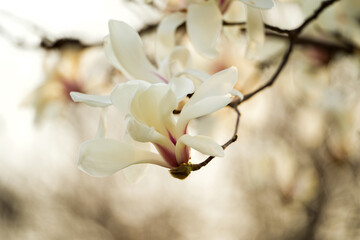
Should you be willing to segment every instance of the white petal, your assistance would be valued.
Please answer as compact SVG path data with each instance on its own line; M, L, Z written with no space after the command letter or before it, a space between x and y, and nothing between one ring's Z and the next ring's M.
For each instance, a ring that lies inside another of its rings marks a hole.
M128 132L133 139L140 142L150 142L155 143L164 147L171 151L173 151L174 146L170 140L162 135L158 132L152 127L150 127L142 123L131 117L130 118L127 127Z
M184 71L184 74L190 78L192 76L194 78L198 78L196 79L202 83L210 77L211 75L203 71L196 69L186 69L188 70Z
M178 78L173 78L170 83L171 88L175 94L176 96L176 102L178 103L186 98L187 95L194 92L195 88L192 80L189 79L185 77L176 77Z
M223 19L228 22L245 22L246 20L246 7L244 4L239 1L231 1L230 5L228 9L224 14Z
M186 26L189 37L196 50L205 56L210 58L214 58L218 56L218 52L216 49L216 43L221 31L222 23L222 16L220 11L215 1L209 1L202 4L189 4L188 10Z
M110 20L109 23L110 39L114 54L119 63L119 65L124 75L130 79L139 79L147 81L153 83L162 82L161 78L157 76L157 73L155 68L150 62L147 58L143 49L143 45L140 37L135 30L125 23L120 21Z
M233 89L230 91L231 95L239 97L241 99L245 98L244 97L243 94L239 91L235 89Z
M294 29L301 25L304 22L305 18L303 10L299 2L277 2L276 6L270 10L264 11L262 11L263 20L268 24L274 26L276 26L283 29ZM327 24L331 25L331 23L327 21ZM318 4L314 4L315 6Z
M160 110L160 117L162 121L163 125L164 125L168 132L168 134L174 134L175 124L175 119L173 114L173 110L176 109L178 103L177 101L177 97L174 92L170 87L167 92L163 97L160 102L159 106Z
M262 47L265 41L265 34L264 25L262 19L261 12L257 9L252 8L248 8L247 11L247 29L248 43L247 52L246 54L248 58L252 58Z
M187 119L187 121L196 118L212 113L224 107L231 102L231 98L228 94L224 96L218 96L206 98L201 100L182 110L180 115L179 122L181 117L182 118Z
M113 90L110 96L112 104L123 114L125 115L129 113L130 109L130 105L132 98L137 91L139 91L147 89L151 85L147 82L138 80L133 80L122 84L118 84Z
M174 49L168 57L163 60L159 66L159 73L167 79L170 79L184 71L191 65L191 56L189 51L186 47L178 46L174 48Z
M169 167L169 165L162 159L160 155L148 151L144 151L136 148L131 145L114 140L101 138L101 139L90 140L81 144L78 165L81 170L94 177L103 177L111 175L120 170L134 164L147 163L156 164L165 167Z
M114 67L120 71L124 71L122 67L118 61L114 53L113 48L111 44L110 37L108 36L107 35L104 39L104 48L105 54L108 60Z
M131 102L131 106L130 111L131 113L138 121L143 123L150 127L154 127L156 131L164 135L167 135L167 131L163 125L161 111L160 106L162 99L167 92L170 87L166 84L155 84L157 85L152 85L147 89L141 92L137 92L134 96Z
M160 23L157 30L156 43L156 60L158 65L167 57L168 57L174 48L175 46L175 34L176 28L182 24L185 21L186 17L186 13L176 12L164 18Z
M196 90L197 89L198 89L201 84L211 76L211 75L205 72L195 69L187 69L179 76L184 76L192 80L194 84Z
M208 79L196 90L194 94L186 104L184 107L185 108L194 103L202 99L213 96L219 96L224 95L230 92L233 88L236 82L238 77L237 70L235 67L231 67L213 75Z
M183 134L184 134L186 125L187 125L190 120L196 118L212 113L224 107L231 102L231 97L229 96L214 96L216 97L211 97L203 99L193 104L186 108L184 107L181 112L176 126L176 136L178 137Z
M274 5L274 1L272 0L240 0L243 2L252 7L263 9L269 9L273 7Z
M191 148L192 148L204 154L211 156L222 157L224 156L224 152L222 146L217 143L211 138L207 136L200 136L202 135L195 136L191 136L187 134L182 136L181 136L178 141L177 146L178 148L178 144L184 144ZM181 149L181 146L179 146L179 149ZM180 151L182 150L177 150Z
M84 103L90 106L97 107L104 107L108 106L112 104L110 98L110 96L101 96L85 94L77 92L70 92L70 95L73 101L75 102L79 102Z

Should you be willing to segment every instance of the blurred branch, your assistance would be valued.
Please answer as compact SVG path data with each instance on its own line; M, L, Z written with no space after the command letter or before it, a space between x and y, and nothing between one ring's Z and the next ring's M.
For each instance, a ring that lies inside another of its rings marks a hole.
M248 94L244 95L244 97L241 101L240 99L238 104L239 104L246 101L252 97L266 88L272 86L272 85L277 79L280 74L286 65L292 52L294 44L294 42L290 37L289 42L289 44L288 48L283 57L279 66L275 72L272 76L265 84L254 91Z
M309 240L317 239L315 237L322 216L325 209L325 205L327 201L327 191L328 185L325 172L324 166L321 165L322 156L316 151L313 154L312 158L315 171L316 171L319 185L318 188L318 193L316 198L312 204L305 206L308 219L307 225L303 232L303 233L300 239Z
M0 34L7 40L11 43L20 48L29 49L36 49L38 48L48 50L60 50L65 47L88 48L92 47L101 46L103 42L92 43L88 44L79 39L71 37L65 37L52 40L51 41L50 34L40 27L28 20L19 17L9 12L1 10L0 12L0 16L4 16L8 20L19 27L20 27L27 31L29 36L25 36L26 34L22 32L22 36L17 36L10 30L5 27L4 22L6 21L1 21L0 26ZM33 34L37 39L37 41L32 43L26 38L30 38Z
M81 48L89 48L102 46L102 42L89 43L85 43L79 39L71 37L58 38L50 41L49 34L39 27L24 19L22 19L7 12L1 11L0 13L20 23L30 29L33 29L37 34L40 40L38 44L30 44L24 39L14 36L8 31L0 25L0 34L6 39L18 47L27 49L40 48L47 50L59 50L66 46L71 46ZM311 46L324 49L333 52L344 52L350 54L355 52L356 46L349 41L346 41L340 36L333 34L341 44L330 43L307 37L296 37L292 44L296 45ZM311 16L299 27L293 30L288 30L265 24L266 32L266 36L288 40L288 35L294 32L300 32L323 11L323 10L334 2L339 0L324 2L318 10ZM155 22L144 26L138 30L139 35L146 35L152 33L157 29L159 22ZM245 26L247 22L231 22L223 21L223 26ZM185 22L178 27L178 29L185 29ZM148 6L150 4L144 4Z
M80 40L75 38L61 38L54 41L49 40L49 39L45 37L41 39L39 46L39 47L46 50L60 50L64 48L65 47L73 47L83 49L93 47L102 46L102 43L96 43L88 44L84 43Z
M294 45L304 46L309 47L313 47L323 49L328 51L329 52L334 53L341 52L349 54L354 54L357 49L357 47L352 43L348 41L345 41L339 40L338 43L324 42L326 41L316 39L309 37L305 36L303 37L298 37L293 41ZM288 36L269 31L267 31L265 35L271 37L275 38L288 40Z
M4 16L8 19L21 27L26 29L38 39L37 42L30 42L23 33L22 36L17 36L9 30L5 28L4 21L0 22L0 35L9 42L17 47L25 49L33 49L56 50L60 50L66 47L73 47L82 49L94 47L99 47L103 45L102 41L91 43L84 43L84 41L74 37L66 37L56 38L51 40L50 34L40 27L28 20L21 18L6 11L0 10L0 15ZM159 23L157 21L156 23L148 24L144 26L138 30L139 35L146 35L151 33L155 31Z
M277 69L270 79L266 83L255 90L247 94L245 94L243 99L238 99L237 102L238 105L248 100L252 97L266 88L271 86L275 82L287 63L293 50L293 47L299 36L302 33L303 29L319 16L323 11L334 3L340 0L330 0L328 1L324 1L317 10L304 21L299 27L292 30L286 30L271 26L267 25L267 29L278 33L285 34L289 41L289 46L282 59Z

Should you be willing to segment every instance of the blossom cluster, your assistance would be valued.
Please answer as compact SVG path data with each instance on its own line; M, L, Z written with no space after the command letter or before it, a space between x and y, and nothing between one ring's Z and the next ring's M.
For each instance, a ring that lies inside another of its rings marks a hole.
M104 49L109 62L122 73L129 81L116 85L109 95L103 96L90 95L77 92L70 92L73 101L82 102L90 106L104 108L113 106L119 111L126 121L126 129L133 141L128 142L105 138L104 121L102 117L97 137L81 144L78 163L80 169L92 176L101 177L108 176L131 165L149 163L158 165L172 170L181 169L172 176L183 179L190 173L186 167L191 159L191 148L207 155L220 157L224 156L223 147L210 137L202 135L189 135L188 125L191 120L210 114L226 106L235 98L242 98L242 94L233 88L239 78L236 67L231 67L211 75L193 68L190 51L184 46L175 44L175 33L177 28L185 23L189 39L196 50L205 57L214 59L218 54L216 43L222 29L223 20L236 22L239 17L237 13L246 6L247 18L248 48L261 44L263 40L263 25L259 9L268 9L274 6L273 0L243 0L239 1L227 0L192 0L188 2L186 11L179 11L166 16L159 24L156 35L156 47L155 56L156 66L148 59L143 48L142 40L136 31L126 23L114 20L109 20L109 35L104 38ZM139 148L134 142L151 143L156 151L150 151ZM175 115L174 110L179 109L180 103L182 107L180 113Z

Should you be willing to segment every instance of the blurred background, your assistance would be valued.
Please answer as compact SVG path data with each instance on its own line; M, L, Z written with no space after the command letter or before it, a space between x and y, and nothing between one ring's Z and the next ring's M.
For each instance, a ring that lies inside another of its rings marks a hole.
M108 32L107 23L109 19L123 20L139 30L150 58L154 50L154 27L167 13L185 7L185 2L177 1L144 3L140 1L100 0L54 1L37 0L29 1L14 0L0 3L0 77L2 85L0 99L0 239L181 239L360 239L360 190L359 186L360 142L360 8L358 0L343 0L331 7L302 34L287 65L274 85L240 106L241 116L238 141L226 149L224 158L216 158L208 165L182 181L171 177L167 170L156 166L150 166L144 178L136 184L129 182L121 172L106 178L93 178L78 170L76 165L79 144L95 136L101 110L73 103L67 94L71 91L106 95L117 82L126 81L107 61L102 48L102 39ZM191 47L181 28L178 41L192 49L195 66L210 73L235 65L239 71L238 90L247 93L266 81L276 69L287 46L286 38L268 34L264 45L251 60L245 54L246 36L241 35L235 40L221 37L221 57L212 61L201 58ZM278 1L274 9L263 12L263 18L269 24L290 29L298 26L322 1L304 0L300 1ZM212 115L192 122L192 130L212 136L221 144L231 137L236 116L232 110L225 108ZM109 109L109 137L120 139L124 131L122 117L113 109ZM201 162L207 157L193 151L192 162Z

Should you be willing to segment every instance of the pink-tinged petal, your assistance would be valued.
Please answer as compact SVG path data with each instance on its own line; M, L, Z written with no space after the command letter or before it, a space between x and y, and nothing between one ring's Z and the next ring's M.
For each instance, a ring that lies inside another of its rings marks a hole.
M231 2L233 2L233 0L219 0L218 2L218 6L221 11L222 14L223 12L223 14L228 11L229 5L230 7Z
M186 13L176 12L164 18L160 23L157 30L156 43L156 60L158 65L160 65L163 60L167 57L168 57L175 47L175 34L177 27L179 27L184 22L186 18Z
M86 94L81 93L77 92L70 92L70 95L73 101L75 102L79 102L84 103L90 106L97 107L106 107L112 104L109 96L101 96Z
M209 1L202 4L189 4L186 24L187 32L191 42L194 46L196 50L203 55L210 58L214 58L218 56L218 52L216 48L216 43L221 31L222 25L222 16L220 11L215 1Z
M111 175L120 170L134 164L149 163L165 167L170 167L159 155L148 151L144 151L131 145L114 140L101 138L101 139L90 140L81 144L78 165L81 170L90 175L96 177L103 177Z
M176 46L169 56L165 58L159 65L159 73L163 76L168 79L171 79L184 71L191 65L191 56L189 51L187 48L180 46Z
M130 104L132 99L136 92L145 90L146 89L150 87L150 84L147 82L139 80L134 80L121 84L116 85L111 94L110 97L112 104L124 115L128 114L130 110Z
M274 5L274 1L272 0L240 0L243 2L248 5L252 7L263 9L269 9L273 7Z
M146 57L141 39L137 32L127 24L123 22L112 20L110 20L109 23L110 40L112 49L122 71L125 76L130 79L139 79L147 81L153 83L162 82L162 80L154 74L157 70L155 68Z
M258 9L250 8L248 8L247 11L247 27L246 25L247 31L248 41L247 52L246 54L248 58L252 58L262 47L265 41L265 31L261 13Z
M176 136L178 137L182 135L184 133L186 126L191 119L194 119L214 112L224 107L231 102L231 97L228 95L224 95L226 96L221 96L209 97L201 100L185 108L185 106L182 110L179 117L176 127Z
M174 150L170 150L162 146L163 145L154 144L157 150L166 162L172 167L178 167L179 165L176 158L175 152Z
M182 145L185 145L202 153L206 155L219 157L223 157L224 156L224 152L222 146L217 143L211 138L207 136L203 136L199 135L197 136L193 136L186 134L182 136L178 139L177 148L179 144L179 148L176 149L176 151L181 151Z
M174 146L170 139L164 136L158 132L152 127L150 127L142 123L131 117L130 117L128 121L128 123L127 128L128 132L133 139L140 142L149 142L160 145L172 151L174 150Z

